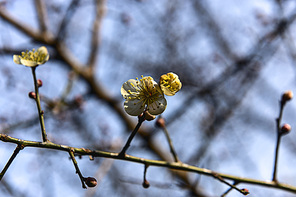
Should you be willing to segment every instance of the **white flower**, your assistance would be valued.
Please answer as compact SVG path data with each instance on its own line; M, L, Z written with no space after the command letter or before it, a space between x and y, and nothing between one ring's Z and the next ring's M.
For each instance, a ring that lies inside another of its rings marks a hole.
M168 96L172 96L180 90L182 86L182 84L179 79L178 75L175 74L171 72L166 74L165 74L160 77L160 86L164 94Z
M154 81L152 77L148 76L149 77L143 77L142 75L142 79L138 80L139 79L131 79L124 83L121 88L121 94L126 100L124 103L124 108L127 113L132 116L137 116L146 110L152 115L158 115L162 113L165 109L167 105L166 99L164 97L163 93L158 84Z
M34 48L32 51L30 51L22 52L21 55L13 55L13 61L17 64L21 64L30 67L35 67L48 61L49 57L49 54L46 47L42 46L43 47L38 48L36 52Z

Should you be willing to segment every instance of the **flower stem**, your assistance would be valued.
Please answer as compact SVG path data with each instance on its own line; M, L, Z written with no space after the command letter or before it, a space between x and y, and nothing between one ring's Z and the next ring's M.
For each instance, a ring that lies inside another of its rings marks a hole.
M1 181L4 175L13 161L16 157L19 152L19 151L23 149L22 145L18 145L15 149L13 153L3 169L0 174L0 181Z
M36 75L36 67L32 67L32 73L34 81L34 84L36 96L36 103L38 111L39 118L41 129L42 136L43 142L47 142L48 141L46 132L45 128L44 119L44 113L41 108L39 92L38 87Z
M129 137L125 145L121 151L118 155L118 157L123 158L125 157L125 154L130 145L131 142L139 129L141 125L145 120L145 116L143 115L139 117L138 122L138 123L133 131Z

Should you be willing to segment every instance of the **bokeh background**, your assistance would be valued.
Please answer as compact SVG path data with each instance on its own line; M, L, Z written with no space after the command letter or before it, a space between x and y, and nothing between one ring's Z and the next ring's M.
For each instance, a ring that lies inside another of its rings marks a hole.
M224 173L263 180L271 180L276 140L276 119L279 112L279 101L283 92L287 90L295 91L296 58L295 37L296 2L292 0L250 0L246 1L228 0L75 0L0 0L0 90L0 131L11 136L28 140L41 141L41 135L35 102L27 96L34 88L30 69L13 63L12 56L28 49L47 46L51 59L37 69L37 77L43 81L43 86L40 90L42 103L45 114L45 125L49 139L54 142L71 146L119 152L136 124L137 118L128 116L123 109L123 99L119 92L122 84L129 79L143 76L151 76L157 81L162 74L173 72L178 74L183 84L182 90L172 97L167 97L168 105L162 116L165 120L178 156L182 162ZM148 167L147 178L151 185L149 189L142 188L144 165L129 162L99 158L91 160L87 156L77 160L83 175L95 177L99 183L97 187L83 190L68 153L34 148L24 148L17 157L0 183L0 195L22 197L99 196L221 196L229 187L213 178L191 173L182 174L158 167ZM143 123L142 130L134 139L127 153L144 158L173 160L163 132L155 126L155 121ZM292 132L282 139L279 161L278 180L296 186L296 148L295 135L296 103L292 100L285 109L282 121L292 126ZM248 196L295 196L294 194L274 189L240 183L239 188L247 188L252 193ZM0 142L0 168L4 166L15 148L14 144ZM242 196L236 190L226 196Z

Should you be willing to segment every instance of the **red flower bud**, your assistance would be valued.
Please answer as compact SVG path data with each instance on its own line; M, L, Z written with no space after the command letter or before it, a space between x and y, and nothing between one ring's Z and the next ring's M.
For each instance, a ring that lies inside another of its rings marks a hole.
M41 88L43 84L42 80L38 79L37 82L38 89L40 86Z
M291 126L288 124L284 124L281 128L281 134L284 135L288 134L291 130Z
M28 98L35 99L36 99L36 93L34 92L29 92L28 96L30 97Z

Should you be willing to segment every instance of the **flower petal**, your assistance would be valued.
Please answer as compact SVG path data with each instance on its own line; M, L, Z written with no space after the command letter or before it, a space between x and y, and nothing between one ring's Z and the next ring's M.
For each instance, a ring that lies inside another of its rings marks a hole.
M130 100L126 100L124 103L124 108L126 112L127 113L132 116L137 116L139 115L144 111L145 107L144 103L141 100L137 99L134 99Z
M17 64L21 64L21 63L20 59L22 58L18 55L13 55L13 61Z
M25 58L20 58L20 62L21 64L29 67L33 67L37 65L38 65L36 61L28 60L23 59Z
M123 84L121 88L121 92L122 96L126 99L130 96L131 96L131 92L132 93L136 94L137 92L137 83L140 83L137 80L133 79L129 79L128 81Z
M42 46L38 48L37 51L38 53L43 54L47 56L48 55L48 51L46 47L44 46Z
M49 54L47 48L45 46L41 46L43 47L38 48L37 51L39 54L39 56L44 57L40 62L37 63L39 64L43 64L48 61L49 57Z
M162 113L166 109L167 103L166 99L162 96L160 98L149 105L148 106L147 111L148 109L148 112L152 115L158 115Z

